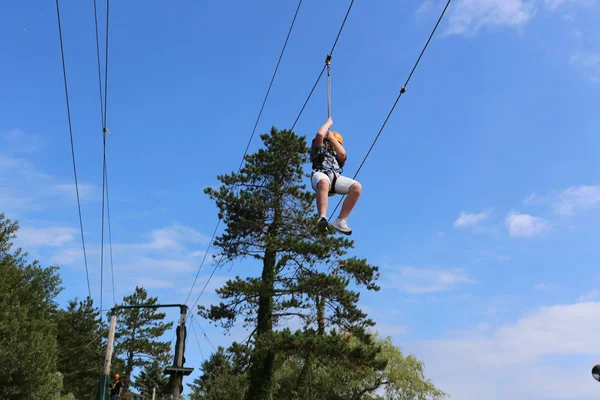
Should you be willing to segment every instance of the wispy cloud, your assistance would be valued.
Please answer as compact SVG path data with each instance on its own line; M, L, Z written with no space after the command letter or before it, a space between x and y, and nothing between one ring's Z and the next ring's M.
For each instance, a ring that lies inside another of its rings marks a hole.
M549 229L549 224L542 218L516 212L510 212L506 218L506 226L511 237L530 237L544 233Z
M597 345L597 333L600 329L600 320L596 318L600 311L600 303L589 302L545 307L537 309L513 323L509 323L489 332L477 330L450 338L417 342L408 346L428 365L429 375L436 384L456 398L464 400L486 399L491 400L509 399L518 400L533 400L553 398L591 399L597 396L598 385L589 374L588 362L581 358L600 355L600 349ZM569 361L559 366L552 362L550 356L558 356ZM585 364L585 373L581 368Z
M469 36L477 33L480 29L490 26L507 26L518 27L523 25L535 16L535 1L531 0L460 0L453 5L453 8L448 17L449 26L446 33L450 35L456 34Z
M481 30L485 28L502 27L521 28L537 16L540 8L550 12L561 12L567 9L571 10L576 6L593 6L597 0L456 0L450 8L448 18L448 26L445 35L458 35L471 36L475 35ZM435 5L441 6L439 1L434 4L433 0L426 0L417 11L417 16L437 10Z
M377 323L375 327L369 329L373 332L377 332L381 337L395 336L398 335L402 335L406 334L410 332L409 328L403 325L399 325L384 323Z
M573 215L579 212L586 211L594 208L600 206L600 185L581 185L570 187L561 191L555 191L543 196L538 195L534 193L529 196L524 200L524 204L528 205L550 203L555 212L560 215L569 216Z
M569 6L592 6L596 0L544 0L545 5L549 10L554 11Z
M74 228L57 226L57 227L42 228L26 227L20 228L18 234L18 242L24 249L44 247L58 247L67 245L72 243L77 236L78 230Z
M543 291L556 289L560 286L558 284L546 283L537 283L534 285L534 289L537 290Z
M418 9L416 13L418 14L416 15L427 13L433 10L434 10L434 1L432 0L427 0L423 2L423 3Z
M0 148L5 154L28 153L34 153L42 149L42 142L40 137L36 135L28 134L20 130L15 129L7 132L0 132Z
M458 269L450 270L427 268L418 268L407 266L399 268L392 267L387 271L382 272L384 280L381 284L382 287L393 288L398 289L406 293L415 294L419 294L441 292L449 291L463 285L470 284L474 284L475 280L470 277L465 271Z
M178 225L176 225L154 230L150 234L151 242L141 245L145 248L154 250L173 249L181 250L185 244L201 244L208 243L209 238L190 227Z
M109 244L104 244L104 296L110 295L112 291L110 272L111 258L115 261L113 265L117 298L129 293L137 285L165 292L174 288L183 288L189 291L201 260L205 253L208 241L205 236L192 227L180 225L171 225L150 231L147 235L147 240L136 243L122 243L116 242L112 244L112 258L109 252ZM43 254L45 263L75 270L81 270L82 274L70 275L84 280L84 258L78 228L57 226L53 227L38 227L30 225L25 222L21 226L16 243L25 249L34 248L36 259L39 254ZM86 240L86 251L90 277L93 286L99 285L101 246L96 242ZM195 287L203 288L206 277L201 276ZM221 281L215 276L208 289L213 288L212 283ZM205 267L213 267L210 257ZM178 289L175 293L184 298Z
M58 183L48 187L49 194L64 198L70 198L75 200L77 196L77 190L79 191L79 196L81 201L93 199L95 195L99 198L101 194L101 190L99 191L95 185L88 184L82 183L78 183L77 188L74 183Z
M584 72L593 83L600 83L600 51L596 52L578 50L572 55L571 59L571 63L575 65Z
M174 282L162 279L145 278L141 278L139 281L140 286L147 288L153 289L160 288L169 288L174 286Z
M582 302L586 302L600 300L600 289L594 289L590 291L579 297L579 301Z
M74 201L76 194L74 184L63 179L41 171L30 161L23 158L0 155L0 206L5 211L20 211L43 210L52 206L62 206L66 201ZM94 199L98 199L96 186L79 181L80 199L86 201Z
M479 225L479 224L490 216L491 210L487 210L479 213L469 213L461 212L457 219L454 223L454 227L459 228L474 227Z
M587 210L600 205L600 186L580 186L576 187L571 187L561 192L556 201L555 208L558 213L564 215L573 215L575 212Z

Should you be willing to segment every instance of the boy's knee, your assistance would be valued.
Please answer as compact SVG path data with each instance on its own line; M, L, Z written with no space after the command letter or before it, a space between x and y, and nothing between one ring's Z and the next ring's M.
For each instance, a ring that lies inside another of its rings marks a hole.
M328 191L330 186L328 181L326 179L322 179L317 183L318 190L326 190Z
M355 182L350 188L350 192L351 191L357 194L361 194L362 190L362 186L359 182Z

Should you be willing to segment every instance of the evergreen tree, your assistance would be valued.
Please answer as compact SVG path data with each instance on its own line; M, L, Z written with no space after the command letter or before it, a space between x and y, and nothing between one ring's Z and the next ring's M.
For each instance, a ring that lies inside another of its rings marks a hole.
M267 400L272 392L272 381L277 355L283 352L297 352L305 357L326 355L354 363L374 361L376 347L362 347L359 352L350 353L343 339L333 328L341 328L368 342L370 337L364 331L374 323L357 307L359 294L348 289L350 282L376 290L377 267L367 264L366 260L355 258L341 259L354 244L349 239L338 236L317 234L315 227L314 192L306 190L302 166L309 158L305 139L287 130L279 131L273 128L269 134L261 135L265 148L245 157L246 163L239 173L217 176L222 183L220 190L208 189L204 190L216 202L220 217L226 224L225 232L215 240L215 246L220 247L222 256L227 260L250 258L258 260L262 265L262 276L243 279L236 277L216 292L224 302L209 308L200 307L200 314L213 321L220 321L226 329L231 328L239 317L243 318L247 326L254 325L252 352L236 344L237 351L246 352L250 355L249 384L245 400ZM293 334L287 329L279 332L274 329L290 318L299 319L304 325L304 330ZM324 335L327 327L331 328L329 334Z
M166 363L154 360L151 364L146 366L135 379L133 385L140 393L144 393L145 398L149 398L154 388L156 391L156 400L170 400L172 396L168 393L165 392L170 379L164 375L164 370L167 365Z
M366 368L360 365L342 365L335 359L318 363L311 362L311 367L308 372L310 384L306 391L298 393L296 384L301 374L306 370L304 358L294 355L278 357L277 364L273 378L273 399L283 400L441 400L448 396L424 376L423 364L412 355L404 356L400 348L393 345L390 339L374 338L374 342L383 349L375 357L382 363ZM226 352L221 347L203 365L203 375L190 386L191 391L190 400L243 400L247 372L236 367L236 355L231 349ZM365 345L356 338L350 338L349 348L353 349Z
M54 300L61 290L61 281L57 272L57 267L44 268L35 260L29 264L26 260L27 254L20 249L12 251L13 241L19 228L17 222L13 222L0 213L0 289L0 398L4 400L45 400L54 398L60 389L60 383L56 378L56 365L57 355L56 328L52 317L56 312L57 306Z
M79 399L93 399L98 385L98 376L101 371L104 358L103 340L107 337L107 328L102 319L99 310L93 306L93 300L88 297L85 301L70 300L66 310L61 310L56 314L57 330L57 337L59 352L58 369L63 375L64 380L67 384L65 390L71 392Z
M121 309L114 312L117 316L117 325L115 333L115 355L122 358L124 370L120 374L124 379L127 385L131 380L131 375L134 368L150 366L154 360L166 363L169 358L171 344L167 342L162 342L158 339L169 329L173 327L173 322L163 323L166 314L158 312L156 308ZM145 288L136 287L134 293L129 296L125 296L123 305L155 305L159 302L157 297L149 297Z
M209 359L204 361L202 365L202 375L198 378L194 379L193 384L189 384L191 391L189 395L189 400L243 400L247 387L247 376L243 372L236 368L232 358L234 354L225 351L224 347L219 347L215 353L213 353Z

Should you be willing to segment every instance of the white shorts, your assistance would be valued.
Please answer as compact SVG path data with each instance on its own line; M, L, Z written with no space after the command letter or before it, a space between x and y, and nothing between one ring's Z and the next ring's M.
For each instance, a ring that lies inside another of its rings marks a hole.
M336 180L334 190L336 194L340 194L344 195L349 193L350 188L356 181L350 178L340 175ZM313 190L317 191L318 184L322 179L326 179L331 188L331 181L328 175L322 172L318 171L312 174L311 178L311 182ZM335 195L330 191L329 196Z

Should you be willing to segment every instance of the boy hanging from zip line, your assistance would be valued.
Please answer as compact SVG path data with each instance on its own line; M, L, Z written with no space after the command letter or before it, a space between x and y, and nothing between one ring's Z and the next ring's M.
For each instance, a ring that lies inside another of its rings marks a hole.
M316 193L317 210L320 216L317 227L321 233L326 233L329 227L326 215L328 204L328 197L336 194L347 195L343 203L339 216L331 225L335 229L345 235L349 235L353 232L347 225L347 218L359 199L362 189L361 184L350 178L340 175L347 159L346 151L342 145L343 139L339 133L328 130L333 124L332 119L328 118L327 122L320 128L312 142L310 157L312 168L311 184Z

